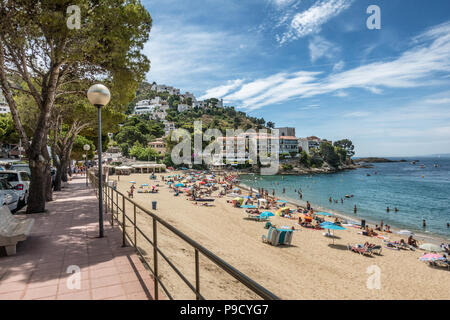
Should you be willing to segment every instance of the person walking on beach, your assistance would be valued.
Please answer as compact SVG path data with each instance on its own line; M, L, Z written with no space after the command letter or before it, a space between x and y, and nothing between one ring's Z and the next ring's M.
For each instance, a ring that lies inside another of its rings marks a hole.
M307 202L307 210L311 210L311 206L308 200Z

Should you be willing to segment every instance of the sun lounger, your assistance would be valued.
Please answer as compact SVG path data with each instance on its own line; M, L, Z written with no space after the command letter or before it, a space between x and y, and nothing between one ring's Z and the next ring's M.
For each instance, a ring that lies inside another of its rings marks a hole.
M348 244L348 249L353 252L359 253L360 255L364 255L371 256L373 252L366 246L359 244L352 245Z
M16 254L16 246L18 242L26 240L34 223L34 219L31 218L22 220L23 219L18 219L12 215L8 207L4 206L0 208L0 247L5 247L6 253L8 255L12 255Z

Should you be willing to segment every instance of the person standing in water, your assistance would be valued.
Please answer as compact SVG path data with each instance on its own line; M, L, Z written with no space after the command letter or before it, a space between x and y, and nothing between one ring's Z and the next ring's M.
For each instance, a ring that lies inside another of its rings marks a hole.
M426 228L426 221L424 218L422 222L423 228Z
M356 215L357 211L357 207L358 206L354 205L354 212Z
M391 208L387 207L386 212L390 212L390 209Z

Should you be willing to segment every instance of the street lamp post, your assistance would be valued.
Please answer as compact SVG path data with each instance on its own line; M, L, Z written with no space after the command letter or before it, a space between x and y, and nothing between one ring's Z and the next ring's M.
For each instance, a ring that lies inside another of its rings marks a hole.
M84 152L85 150L85 156L84 154L85 160L85 166L86 182L86 188L88 185L88 169L87 164L88 156L88 152L90 149L90 145L87 144L83 146Z
M90 87L87 94L89 102L98 108L98 146L97 150L98 156L98 162L99 176L98 180L99 192L99 237L102 238L104 237L103 219L103 190L102 157L102 138L101 115L101 108L109 103L111 97L109 89L105 85L97 84Z

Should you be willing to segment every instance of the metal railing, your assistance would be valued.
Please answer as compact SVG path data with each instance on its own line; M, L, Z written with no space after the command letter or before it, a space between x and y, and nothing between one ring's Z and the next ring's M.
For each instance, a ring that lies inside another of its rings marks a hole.
M171 268L195 295L197 300L206 300L200 291L200 254L201 254L230 275L257 295L263 299L268 300L277 300L281 299L251 279L204 247L147 209L136 203L117 190L108 185L104 185L103 189L105 209L111 211L111 224L113 227L115 220L122 230L122 245L127 247L127 239L132 244L144 263L151 272L154 278L154 299L159 300L159 288L160 286L169 299L174 299L162 281L159 272L159 256L163 258ZM191 246L194 250L195 256L195 284L192 284L160 248L158 245L158 229L159 225ZM152 239L142 231L137 222L137 208L152 219L152 224L153 234ZM137 233L153 247L153 267L148 263L143 253L137 244ZM91 171L89 179L98 196L98 179ZM127 215L126 208L127 203L131 204L132 208L132 217ZM127 230L133 228L134 237L131 237ZM131 224L128 228L127 221Z

